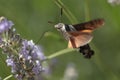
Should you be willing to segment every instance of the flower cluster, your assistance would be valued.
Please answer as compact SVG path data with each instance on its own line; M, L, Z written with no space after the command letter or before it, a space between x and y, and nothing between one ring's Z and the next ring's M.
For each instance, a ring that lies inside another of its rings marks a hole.
M40 74L43 70L44 69L42 65L42 61L45 60L45 57L42 51L40 46L35 45L32 40L29 41L20 37L20 35L15 32L17 31L13 28L12 27L14 24L10 21L3 17L0 17L0 48L4 49L3 50L3 53L7 55L7 59L6 60L7 65L11 67L11 71L15 77L19 80L23 80L25 79L30 80L34 80L34 76L36 76Z
M108 4L109 3L112 5L119 5L120 4L120 0L108 0Z

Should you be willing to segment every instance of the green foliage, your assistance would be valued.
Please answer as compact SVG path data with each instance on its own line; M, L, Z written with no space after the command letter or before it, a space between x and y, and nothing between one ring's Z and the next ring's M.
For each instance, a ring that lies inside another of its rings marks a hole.
M58 61L58 62L54 69L53 68L53 73L49 79L47 80L59 80L63 78L64 74L64 70L65 70L68 63L74 63L79 74L79 76L78 80L119 80L120 78L119 74L120 74L120 44L120 5L116 5L112 6L106 1L108 0L9 0L11 1L4 0L0 0L0 16L4 16L9 19L13 21L15 25L14 27L18 30L16 31L21 34L21 36L27 39L32 39L36 42L42 34L44 32L50 30L50 31L46 33L44 37L39 41L39 43L43 48L46 56L50 55L55 52L66 48L67 47L67 43L63 38L61 34L54 29L54 25L49 24L48 21L59 22L60 11L60 7L63 7L64 10L62 18L62 22L68 24L74 24L79 23L98 18L104 18L105 20L105 25L99 29L95 31L94 32L94 38L91 44L90 44L93 50L95 50L95 55L89 60L85 59L81 54L77 52L73 52L57 57ZM6 56L1 53L0 58L0 76L3 78L9 75L10 75L10 70L6 65L5 60ZM11 78L10 80L15 80Z

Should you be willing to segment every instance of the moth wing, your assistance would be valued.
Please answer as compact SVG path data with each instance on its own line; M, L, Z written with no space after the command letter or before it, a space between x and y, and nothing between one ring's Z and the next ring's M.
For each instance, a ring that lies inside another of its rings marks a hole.
M88 44L92 39L93 37L91 33L92 32L69 32L69 33L71 36L68 43L68 48L77 48L84 45Z
M91 30L92 31L97 28L102 27L100 26L104 25L104 19L96 19L94 20L93 20L86 22L78 24L73 25L71 25L75 27L74 28L78 31L87 30Z

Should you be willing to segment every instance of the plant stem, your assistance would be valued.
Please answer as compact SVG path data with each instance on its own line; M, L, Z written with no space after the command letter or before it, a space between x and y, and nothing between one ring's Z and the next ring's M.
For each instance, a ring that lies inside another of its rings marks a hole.
M14 75L10 75L5 78L2 80L7 80L13 76Z
M67 48L62 50L61 50L52 54L53 55L48 56L47 59L51 59L64 54L71 52L76 50L77 49Z
M85 12L85 21L89 21L90 19L90 12L89 8L90 10L89 4L89 0L85 0L84 10Z

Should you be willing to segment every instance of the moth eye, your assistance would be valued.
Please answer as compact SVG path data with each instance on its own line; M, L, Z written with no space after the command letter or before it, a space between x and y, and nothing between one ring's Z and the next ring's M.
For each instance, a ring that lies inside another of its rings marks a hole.
M55 28L60 29L65 25L61 23L60 23L56 25L55 24Z
M60 29L61 27L62 26L56 25L55 24L55 28Z

